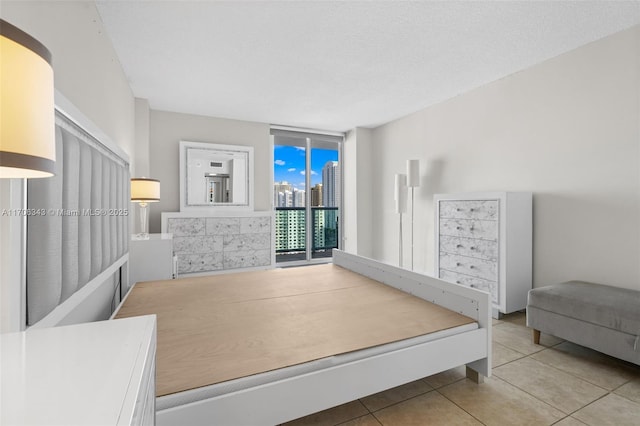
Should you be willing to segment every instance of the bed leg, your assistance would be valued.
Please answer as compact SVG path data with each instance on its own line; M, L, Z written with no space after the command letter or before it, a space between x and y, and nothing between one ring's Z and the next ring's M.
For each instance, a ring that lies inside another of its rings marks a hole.
M480 373L473 369L468 366L466 366L466 377L474 382L478 384L480 384L484 382L484 376Z
M533 343L536 344L540 344L540 339L541 333L539 330L533 329Z

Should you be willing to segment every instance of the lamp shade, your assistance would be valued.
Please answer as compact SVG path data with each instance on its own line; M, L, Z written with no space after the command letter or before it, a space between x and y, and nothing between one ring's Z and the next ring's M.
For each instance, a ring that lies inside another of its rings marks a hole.
M131 178L131 201L136 202L158 202L160 199L160 181L155 179L145 178Z
M406 213L407 209L407 197L406 174L395 174L395 182L394 193L395 207L396 213Z
M411 160L407 160L407 187L419 187L420 185L419 162L416 158Z
M51 54L42 44L26 33L4 20L0 20L0 172L0 178L32 178L53 176L55 169L55 135L53 70L51 66Z

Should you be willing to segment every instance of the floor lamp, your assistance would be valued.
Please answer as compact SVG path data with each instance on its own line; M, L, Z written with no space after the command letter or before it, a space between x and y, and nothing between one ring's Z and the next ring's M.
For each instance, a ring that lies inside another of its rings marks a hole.
M395 174L395 188L394 192L395 210L399 215L399 267L403 268L403 259L402 218L402 214L406 213L407 205L407 185L406 187L407 177L405 174Z
M54 79L50 53L45 46L29 35L6 21L0 19L0 49L2 56L0 63L0 97L2 108L1 114L0 149L0 178L37 178L54 176L55 171L55 155L56 151L55 136L54 91Z
M407 187L411 188L411 199L412 197L411 206L411 270L415 269L414 268L414 205L415 203L414 188L420 186L419 167L419 160L415 159L411 160L407 160Z

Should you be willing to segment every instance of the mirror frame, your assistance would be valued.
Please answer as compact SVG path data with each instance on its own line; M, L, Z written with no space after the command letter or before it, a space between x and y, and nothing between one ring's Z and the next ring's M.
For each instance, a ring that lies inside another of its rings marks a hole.
M254 181L254 148L251 146L222 144L202 142L180 141L179 146L180 192L180 212L205 211L211 212L213 208L227 210L231 209L238 210L253 210L253 199L254 191L253 187ZM247 199L246 203L219 203L208 205L189 205L187 202L187 181L188 183L187 175L188 171L187 160L187 151L192 148L202 150L220 151L229 152L240 152L248 154L247 161L247 174L246 178L247 188Z

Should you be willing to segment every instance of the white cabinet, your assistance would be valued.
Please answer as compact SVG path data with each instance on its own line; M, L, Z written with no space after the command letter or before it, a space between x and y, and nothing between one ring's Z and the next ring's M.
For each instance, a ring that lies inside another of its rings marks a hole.
M436 194L434 198L436 223L435 228L435 275L447 281L487 291L491 294L495 316L520 310L526 307L527 293L532 287L532 194L528 192L491 192L487 193L455 194Z
M7 425L155 425L155 376L156 322L155 315L130 318L41 329L36 329L0 335L1 348L0 375L1 390L0 403L0 424Z
M206 273L246 268L269 268L273 263L272 212L257 212L231 216L199 216L195 214L162 212L162 229L173 234L174 249L178 265L177 269L179 274Z
M134 286L135 282L172 279L175 278L173 239L173 234L163 233L161 234L149 234L145 237L140 237L137 235L132 235L129 249L129 284Z

